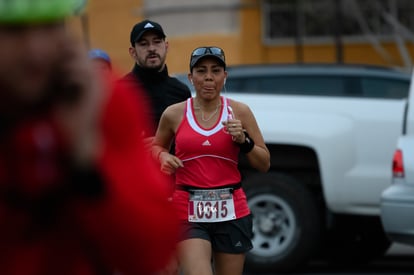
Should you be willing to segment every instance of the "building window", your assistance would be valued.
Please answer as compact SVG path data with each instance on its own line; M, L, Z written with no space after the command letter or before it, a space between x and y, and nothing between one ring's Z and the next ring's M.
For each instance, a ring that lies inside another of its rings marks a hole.
M366 34L374 35L380 38L388 38L394 33L395 23L390 22L390 17L393 17L392 21L410 30L414 30L414 1L410 0L262 0L263 26L263 36L266 44L284 41L292 41L298 37L307 41L315 40L313 41L332 39L339 32L345 38L363 39Z

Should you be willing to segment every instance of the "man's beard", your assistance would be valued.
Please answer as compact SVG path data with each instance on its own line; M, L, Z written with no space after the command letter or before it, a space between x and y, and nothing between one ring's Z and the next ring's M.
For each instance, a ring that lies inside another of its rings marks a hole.
M164 65L164 64L158 64L160 65L146 66L143 68L150 71L160 72Z
M156 55L160 62L158 63L160 64L156 64L150 63L148 61L149 57L147 57L141 66L142 67L148 70L155 71L161 71L164 67L165 63L165 59L162 59L158 54Z

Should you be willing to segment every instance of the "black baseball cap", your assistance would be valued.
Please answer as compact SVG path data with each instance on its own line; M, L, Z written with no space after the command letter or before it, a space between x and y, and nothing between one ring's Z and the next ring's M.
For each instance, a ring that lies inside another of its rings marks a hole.
M194 50L193 51L191 55L190 62L190 73L194 67L199 60L203 58L208 56L216 58L223 66L225 70L226 69L225 56L224 52L221 48L214 46L206 46L204 47L199 47Z
M132 46L134 46L136 42L140 40L146 31L153 31L159 34L161 38L165 38L166 36L161 25L156 22L149 20L146 19L136 24L133 28L130 35L130 41Z

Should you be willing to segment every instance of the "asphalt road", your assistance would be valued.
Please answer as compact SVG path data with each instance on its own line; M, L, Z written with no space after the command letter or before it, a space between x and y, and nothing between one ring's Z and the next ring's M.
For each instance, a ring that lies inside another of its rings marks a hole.
M368 265L362 266L349 266L340 269L331 267L322 262L310 262L306 269L290 274L303 275L333 275L337 274L346 275L372 275L376 274L381 275L414 275L414 246L408 246L399 244L395 244L390 249L386 255L383 258ZM245 275L257 275L250 273L245 273ZM279 273L276 275L284 275ZM270 272L268 275L273 275Z

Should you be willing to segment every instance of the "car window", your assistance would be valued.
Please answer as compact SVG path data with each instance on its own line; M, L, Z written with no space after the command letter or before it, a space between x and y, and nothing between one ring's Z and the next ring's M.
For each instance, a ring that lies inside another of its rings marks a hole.
M315 95L346 96L345 89L346 86L344 77L320 76L273 76L237 78L233 78L230 76L227 81L226 88L229 91L248 93L276 94L299 95Z
M380 77L372 74L358 74L322 73L310 71L309 73L286 73L274 74L267 72L253 72L251 75L246 72L240 73L234 69L229 71L229 75L225 86L226 91L240 93L270 94L291 95L324 96L356 97L363 98L394 99L408 98L410 78L395 78L385 75ZM176 76L190 87L191 91L194 92L193 86L189 82L187 78L187 74Z
M409 82L407 81L391 79L387 79L377 78L372 77L370 78L362 78L361 80L362 92L364 97L375 98L380 98L399 99L408 97L409 86Z
M323 96L338 96L371 98L394 99L407 98L409 89L409 81L401 79L391 79L376 77L342 76L322 75L311 75L303 76L299 75L277 76L269 76L235 77L229 76L226 85L226 90L230 92L269 94L298 95Z

